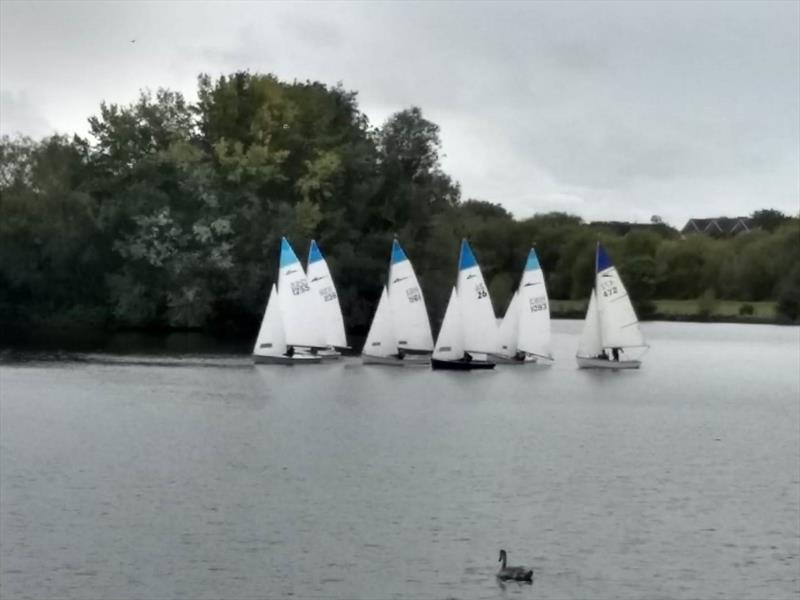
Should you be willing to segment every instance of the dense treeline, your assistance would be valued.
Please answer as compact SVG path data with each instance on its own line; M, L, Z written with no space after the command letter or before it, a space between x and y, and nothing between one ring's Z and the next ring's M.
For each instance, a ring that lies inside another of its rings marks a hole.
M594 243L599 239L608 245L641 311L648 312L650 299L714 297L742 300L779 299L783 314L796 320L800 301L800 222L771 211L760 211L763 229L726 240L693 235L685 239L665 224L633 229L613 224L584 224L579 217L553 212L518 221L496 203L461 199L459 185L440 169L438 128L415 107L395 114L379 128L372 128L358 107L355 93L313 82L281 82L273 76L239 73L213 80L201 75L195 104L169 90L145 93L129 107L103 103L91 119L88 139L56 135L42 140L3 137L0 151L0 327L66 326L176 328L253 331L265 304L267 291L276 273L280 236L287 235L302 256L311 237L318 239L335 275L349 330L364 332L386 274L391 238L398 234L419 273L434 322L441 316L454 278L459 238L469 236L489 282L497 313L502 315L530 245L536 243L553 298L585 298L592 282Z

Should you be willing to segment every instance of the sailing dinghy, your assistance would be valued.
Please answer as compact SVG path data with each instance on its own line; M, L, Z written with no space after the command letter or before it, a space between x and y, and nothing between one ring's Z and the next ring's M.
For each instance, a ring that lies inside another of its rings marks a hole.
M341 353L336 348L347 348L347 343L342 313L335 285L326 261L315 241L311 239L306 273L312 292L319 300L319 308L317 312L326 347L316 352L322 359L336 359L341 357Z
M622 369L639 369L642 361L636 359L621 359L619 354L631 349L647 348L639 326L638 319L622 280L606 250L598 243L596 251L596 269L595 284L590 297L583 331L576 356L576 360L580 368Z
M494 310L480 268L468 241L464 238L461 245L457 286L453 289L432 357L432 365L433 369L461 370L494 369L495 363L487 359L488 355L496 350L497 328Z
M397 239L394 239L392 248L389 272L389 283L384 288L362 352L362 360L364 364L378 364L398 366L428 366L431 353L433 349L433 341L425 301L419 283L412 265Z
M303 268L294 251L286 238L282 238L278 282L277 287L273 285L253 352L255 363L286 364L285 365L319 363L321 358L311 353L311 349L319 350L325 347L324 341L314 318L310 318L318 308Z
M512 298L498 332L499 349L492 355L492 359L503 364L536 364L551 365L553 359L550 347L550 321L549 302L543 273L534 248L530 249L518 290Z

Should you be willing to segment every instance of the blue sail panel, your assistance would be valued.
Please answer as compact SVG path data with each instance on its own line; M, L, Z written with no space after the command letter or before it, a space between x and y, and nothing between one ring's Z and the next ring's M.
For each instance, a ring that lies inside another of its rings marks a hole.
M527 271L531 271L535 270L540 269L540 266L537 254L534 248L531 248L528 256L526 265L525 270Z
M391 264L394 264L408 260L406 255L398 240L394 239L392 247Z
M597 249L597 271L598 273L604 270L613 266L613 262L605 249L602 245L598 244Z
M462 240L459 264L459 270L464 270L477 265L477 261L469 243L466 239Z
M310 246L308 262L310 264L324 259L319 248L315 241L316 240L312 240Z
M282 268L299 262L299 260L293 249L291 245L284 236L281 241L280 268Z

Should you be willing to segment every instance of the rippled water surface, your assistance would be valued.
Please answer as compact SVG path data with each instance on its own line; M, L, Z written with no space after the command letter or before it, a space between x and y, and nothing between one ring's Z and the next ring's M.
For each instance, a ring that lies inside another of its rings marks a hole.
M11 598L367 598L782 598L800 597L800 329L763 326L674 324L645 324L652 347L640 372L578 372L573 359L580 323L555 322L557 364L549 370L507 366L490 373L448 373L363 366L354 358L330 365L296 367L252 366L245 357L173 357L75 356L75 360L0 364L0 597ZM494 576L499 548L508 550L511 562L535 569L534 585L499 585Z

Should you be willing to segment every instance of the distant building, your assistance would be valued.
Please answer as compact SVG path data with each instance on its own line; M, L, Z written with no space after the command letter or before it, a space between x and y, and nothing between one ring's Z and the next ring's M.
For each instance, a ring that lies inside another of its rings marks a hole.
M714 236L733 236L742 233L749 233L755 226L752 219L748 217L718 217L720 218L689 219L681 231L683 235L698 233Z

